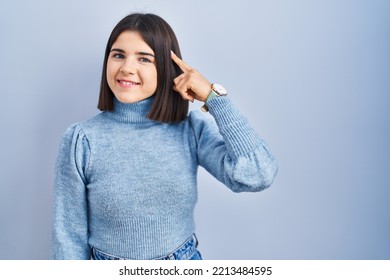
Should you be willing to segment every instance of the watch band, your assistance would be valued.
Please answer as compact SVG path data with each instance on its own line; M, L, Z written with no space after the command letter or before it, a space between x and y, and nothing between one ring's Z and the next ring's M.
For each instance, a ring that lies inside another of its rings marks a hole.
M205 104L201 107L201 109L203 112L207 112L209 111L206 105L207 102L212 99L218 97L227 95L227 91L224 87L216 83L211 85L211 89L208 95L205 100Z
M207 102L212 99L216 97L217 97L221 96L217 93L212 89L211 89L205 101L206 102Z
M206 102L207 102L212 99L220 96L212 89L211 89L207 97L206 97L204 105L201 108L201 110L204 112L208 112L209 110L207 106L206 107Z

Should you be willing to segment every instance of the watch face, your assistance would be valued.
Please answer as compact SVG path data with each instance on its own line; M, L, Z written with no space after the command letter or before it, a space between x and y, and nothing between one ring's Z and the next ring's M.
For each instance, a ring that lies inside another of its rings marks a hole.
M227 91L222 85L218 84L214 84L213 83L212 88L218 95L222 96L227 95Z

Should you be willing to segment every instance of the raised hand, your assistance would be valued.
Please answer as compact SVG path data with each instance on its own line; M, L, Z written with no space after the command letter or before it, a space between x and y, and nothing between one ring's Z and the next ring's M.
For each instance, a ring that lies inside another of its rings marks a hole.
M188 65L175 54L176 53L171 52L171 56L172 60L176 63L183 72L183 73L174 79L174 90L178 92L182 97L184 99L193 102L195 99L201 101L205 101L211 89L211 83L204 78L198 71Z

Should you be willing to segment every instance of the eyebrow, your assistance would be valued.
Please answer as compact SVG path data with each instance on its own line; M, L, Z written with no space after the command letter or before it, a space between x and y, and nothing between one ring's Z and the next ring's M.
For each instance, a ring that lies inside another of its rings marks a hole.
M136 52L137 56L138 55L150 56L154 58L155 56L153 54L146 52L145 52L139 51L141 52ZM125 53L125 51L121 49L115 48L113 50L112 48L110 52L116 52Z

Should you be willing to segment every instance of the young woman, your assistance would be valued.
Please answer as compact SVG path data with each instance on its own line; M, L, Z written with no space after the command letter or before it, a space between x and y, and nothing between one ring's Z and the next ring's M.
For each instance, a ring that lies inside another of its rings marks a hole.
M194 209L197 199L197 169L200 165L234 192L251 192L260 191L270 186L277 171L276 164L266 145L228 98L226 90L220 85L212 84L197 71L186 64L181 58L178 42L170 26L161 17L151 14L131 14L120 21L111 33L105 53L98 107L102 112L89 120L72 125L67 129L62 140L56 166L55 191L55 212L53 230L53 258L61 259L201 259L197 246L194 221ZM188 101L204 101L203 112L198 110L188 113Z

